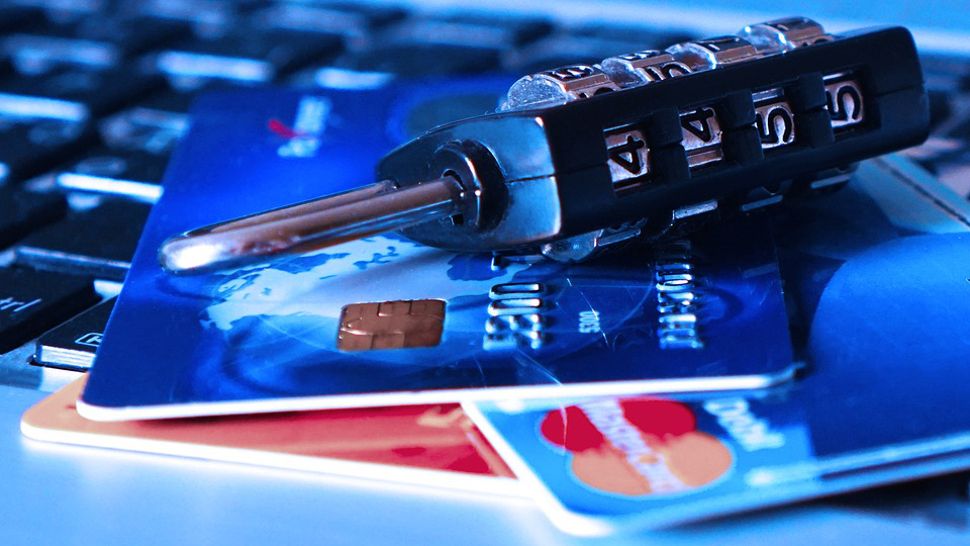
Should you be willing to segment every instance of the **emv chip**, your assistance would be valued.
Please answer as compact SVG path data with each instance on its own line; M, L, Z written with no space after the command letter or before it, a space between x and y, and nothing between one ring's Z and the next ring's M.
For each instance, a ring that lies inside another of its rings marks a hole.
M428 299L426 300L405 300L370 303L359 303L346 305L342 310L338 335L338 349L348 351L426 347L438 346L441 338L445 313L445 301Z

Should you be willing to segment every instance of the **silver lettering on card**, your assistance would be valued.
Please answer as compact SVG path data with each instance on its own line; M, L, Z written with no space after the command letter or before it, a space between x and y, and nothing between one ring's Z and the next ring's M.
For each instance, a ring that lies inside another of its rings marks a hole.
M522 347L537 349L542 346L544 339L543 328L544 322L542 311L544 304L542 297L545 290L541 283L505 283L493 286L490 292L482 346L487 351L516 349Z
M659 249L654 267L655 287L657 295L657 335L660 348L665 350L676 349L701 349L705 346L699 332L698 317L700 302L691 243L687 240L677 240L669 243Z

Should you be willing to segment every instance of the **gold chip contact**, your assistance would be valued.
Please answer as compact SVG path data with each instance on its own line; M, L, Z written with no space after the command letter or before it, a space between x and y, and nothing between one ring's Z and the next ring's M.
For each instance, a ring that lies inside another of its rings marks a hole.
M445 301L428 299L426 300L404 300L369 303L358 303L346 305L341 312L337 347L342 351L363 351L381 349L395 349L425 347L432 347L438 345L442 335L445 312Z

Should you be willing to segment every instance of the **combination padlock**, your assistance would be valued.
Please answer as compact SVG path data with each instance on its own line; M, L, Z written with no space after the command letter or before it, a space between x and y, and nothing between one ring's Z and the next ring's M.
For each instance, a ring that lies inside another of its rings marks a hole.
M167 240L160 249L160 262L171 272L192 272L266 259L276 253L306 251L397 228L415 241L455 251L540 254L559 261L579 261L614 243L638 237L661 238L712 214L742 212L776 203L789 196L843 183L857 161L922 142L928 133L928 107L918 58L910 32L900 27L866 30L834 36L812 20L799 17L745 26L738 34L677 44L662 51L648 50L609 58L596 65L567 66L522 78L513 84L497 112L438 127L389 153L378 166L378 184L186 232Z

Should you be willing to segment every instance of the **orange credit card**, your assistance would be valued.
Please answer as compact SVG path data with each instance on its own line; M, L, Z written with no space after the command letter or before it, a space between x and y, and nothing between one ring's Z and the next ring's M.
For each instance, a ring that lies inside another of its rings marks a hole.
M520 489L512 473L458 405L448 404L317 411L144 421L102 422L87 420L76 412L76 402L87 378L81 378L33 406L22 417L21 428L24 435L35 440L223 461L495 494L521 496Z

